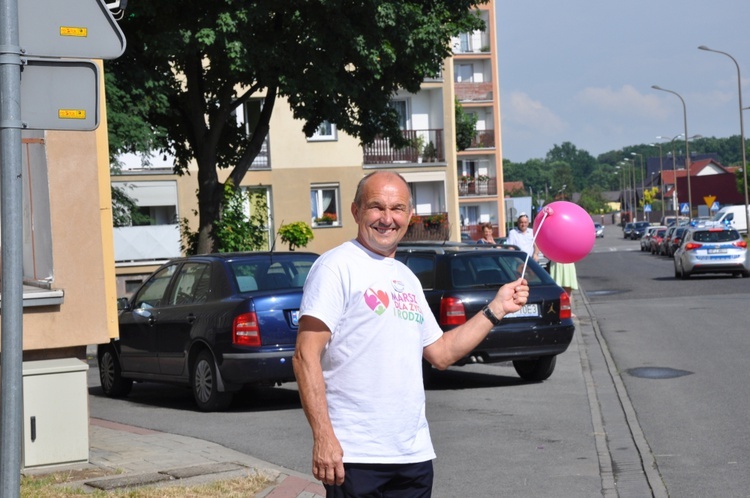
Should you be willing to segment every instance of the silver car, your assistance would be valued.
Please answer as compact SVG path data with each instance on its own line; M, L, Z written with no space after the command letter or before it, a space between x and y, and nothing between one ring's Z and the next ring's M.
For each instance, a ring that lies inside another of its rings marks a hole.
M674 253L674 260L675 278L688 279L692 274L703 273L730 273L736 276L750 277L750 262L747 257L747 243L735 229L723 227L704 227L700 228L690 228L684 236L681 244Z

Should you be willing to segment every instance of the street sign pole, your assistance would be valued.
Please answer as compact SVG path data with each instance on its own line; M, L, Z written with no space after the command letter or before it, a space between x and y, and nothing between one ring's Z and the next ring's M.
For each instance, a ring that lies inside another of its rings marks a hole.
M2 287L0 299L2 337L0 354L2 382L0 425L0 497L17 498L20 493L20 473L21 469L23 385L22 370L23 266L22 195L23 191L20 93L21 49L19 45L18 14L17 0L0 0L0 179L2 196L0 221L2 252Z

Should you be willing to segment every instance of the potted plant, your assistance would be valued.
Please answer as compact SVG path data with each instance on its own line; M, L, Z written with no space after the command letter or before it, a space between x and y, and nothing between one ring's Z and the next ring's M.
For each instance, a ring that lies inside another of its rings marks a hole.
M422 155L425 147L425 138L421 135L416 135L411 141L411 146L415 149L418 163L421 163L423 159Z
M435 162L437 159L437 150L433 142L429 141L424 148L423 157L424 161L429 162Z
M305 247L314 237L312 230L305 222L299 221L283 225L279 228L278 232L283 243L288 243L290 251L294 251L296 247Z
M314 220L317 225L332 225L337 221L337 217L335 213L324 212L321 216L314 219Z

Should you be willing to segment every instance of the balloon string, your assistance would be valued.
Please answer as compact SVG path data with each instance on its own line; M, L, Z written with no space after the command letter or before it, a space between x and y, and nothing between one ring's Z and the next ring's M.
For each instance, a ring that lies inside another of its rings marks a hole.
M543 212L543 217L540 223L538 229L534 230L532 242L532 252L533 254L536 239L542 227L545 220L548 215L548 211L545 209ZM527 253L524 263L522 272L521 277L523 279L525 275L526 270L528 261L531 254Z

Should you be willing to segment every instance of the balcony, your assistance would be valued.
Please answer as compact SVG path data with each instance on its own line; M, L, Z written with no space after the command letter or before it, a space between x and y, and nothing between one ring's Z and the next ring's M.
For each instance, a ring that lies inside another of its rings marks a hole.
M458 185L459 187L459 197L490 196L497 196L497 177L490 177L486 180L482 180L474 179L474 181L470 181L459 179Z
M484 82L480 83L470 82L456 82L454 85L456 98L462 103L479 102L491 102L493 99L492 82Z
M443 241L449 239L450 235L450 229L448 213L444 212L416 215L411 218L408 230L402 241L412 241L435 240Z
M468 149L480 149L495 148L495 137L494 130L477 130L475 135Z
M372 144L364 146L364 156L363 161L365 165L411 163L413 164L425 162L445 162L445 149L442 129L426 129L424 130L402 130L403 135L410 143L415 144L418 137L422 137L427 145L431 143L435 146L436 154L434 158L426 157L423 151L421 155L416 145L410 145L400 149L393 148L389 140L384 137L377 137Z
M180 256L180 238L179 225L173 224L169 225L156 225L121 227L114 228L114 243L115 261L118 265L137 262L160 261Z

